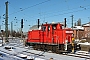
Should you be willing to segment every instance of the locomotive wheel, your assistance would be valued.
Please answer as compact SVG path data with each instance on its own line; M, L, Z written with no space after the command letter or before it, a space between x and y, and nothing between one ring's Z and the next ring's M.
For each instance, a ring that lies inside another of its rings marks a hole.
M43 45L40 45L40 50L43 51L43 47L42 49Z
M48 48L47 50L48 46L48 45L45 44L43 47L43 51L48 51Z
M60 52L59 48L58 47L57 45L56 48L56 53L59 54Z
M44 44L43 46L43 51L47 49L47 46L46 48Z
M37 45L38 44L34 44L33 48L35 49L33 50L38 50Z
M41 48L40 44L37 44L37 48L36 46L37 50L40 50L40 46Z
M52 52L55 53L56 53L56 46L52 46Z
M52 51L52 45L47 45L47 51Z
M40 50L43 51L44 49L44 47L43 49L44 45L40 45Z
M36 50L36 46L34 44L33 49Z
M72 45L70 43L67 48L68 52L71 52L72 50Z
M64 51L64 45L62 45L64 44L60 45L60 50Z

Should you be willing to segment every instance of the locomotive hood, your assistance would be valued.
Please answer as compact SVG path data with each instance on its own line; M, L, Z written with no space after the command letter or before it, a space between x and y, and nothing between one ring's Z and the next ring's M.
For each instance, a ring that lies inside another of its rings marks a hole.
M40 30L41 28L41 24L38 29L38 25L32 25L34 26L30 27L29 31L34 30Z

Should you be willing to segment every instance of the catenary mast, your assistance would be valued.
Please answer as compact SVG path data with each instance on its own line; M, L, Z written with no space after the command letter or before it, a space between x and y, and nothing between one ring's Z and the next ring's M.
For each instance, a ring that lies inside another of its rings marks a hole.
M9 1L5 2L6 6L6 10L5 19L5 40L8 41L8 2Z

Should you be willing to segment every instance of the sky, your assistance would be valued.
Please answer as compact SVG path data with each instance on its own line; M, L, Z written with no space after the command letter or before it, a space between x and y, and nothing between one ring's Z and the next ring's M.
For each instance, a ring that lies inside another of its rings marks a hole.
M90 0L0 0L0 21L1 29L4 30L5 30L5 24L4 26L5 22L5 14L4 16L6 9L5 1L6 2L8 1L9 2L8 5L8 29L11 30L11 22L13 22L13 30L18 31L19 31L21 27L20 23L21 25L21 19L25 20L24 21L23 31L26 32L28 31L30 27L37 24L37 20L40 19L40 22L41 24L47 22L49 23L54 22L64 22L64 18L68 19L67 20L67 23L68 27L71 27L72 23L72 20L71 16L73 15L74 18L73 19L74 20L73 23L77 22L77 20L81 19L82 24L88 23L90 20Z

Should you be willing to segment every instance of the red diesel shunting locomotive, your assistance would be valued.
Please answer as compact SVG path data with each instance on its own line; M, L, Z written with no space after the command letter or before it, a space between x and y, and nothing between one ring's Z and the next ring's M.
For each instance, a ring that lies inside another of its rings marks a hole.
M65 28L61 27L63 26L63 24L57 23L52 23L48 24L50 23L44 23L46 24L42 24L40 27L38 24L38 29L34 30L36 29L29 30L28 32L28 36L26 41L26 45L27 44L31 46L33 46L33 48L38 50L42 50L45 51L43 50L51 51L57 53L65 52L65 51L69 52L72 51L72 43L71 45L72 41L73 30L69 28Z

